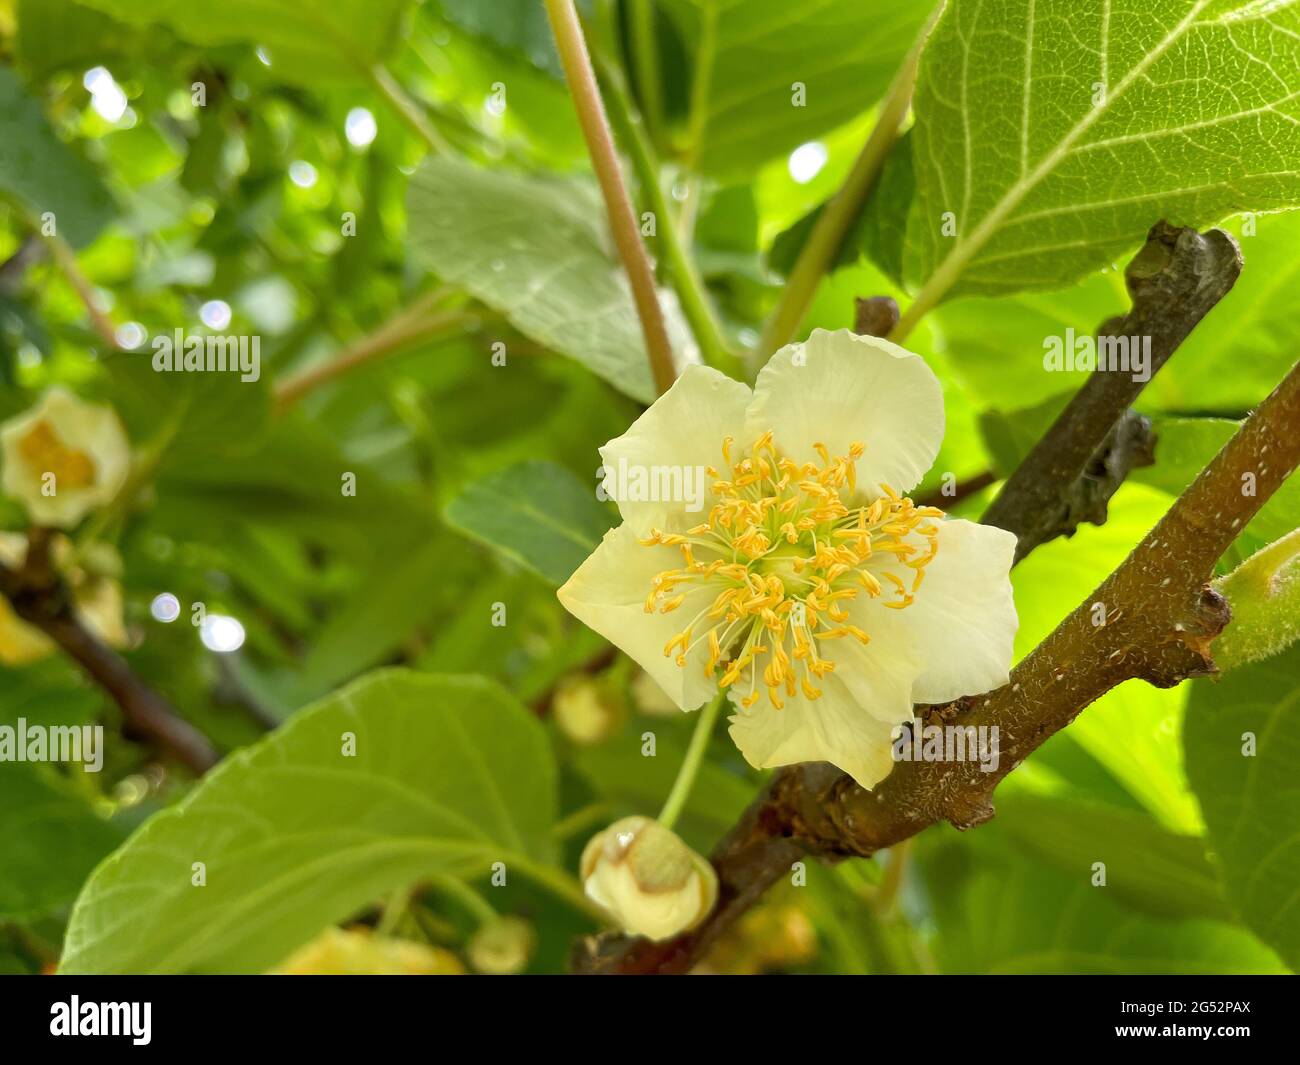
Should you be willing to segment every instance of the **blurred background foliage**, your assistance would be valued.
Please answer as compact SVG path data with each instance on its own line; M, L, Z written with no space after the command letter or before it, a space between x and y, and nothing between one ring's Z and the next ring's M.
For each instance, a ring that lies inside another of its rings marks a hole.
M648 397L634 318L582 337L566 326L565 301L582 301L616 274L581 139L541 7L523 0L304 0L286 4L0 0L0 417L28 408L52 382L115 404L136 447L157 450L148 483L94 531L120 551L132 667L226 752L251 743L375 667L399 665L423 675L480 674L521 746L499 751L512 812L553 804L524 843L537 862L570 871L589 832L625 813L653 813L671 783L692 722L664 708L636 670L561 609L553 591L617 515L593 497L598 446L625 429ZM997 820L971 834L936 827L899 854L808 870L806 884L776 890L703 963L710 972L1279 971L1300 959L1296 790L1300 660L1294 652L1229 678L1163 692L1131 682L1091 708L1002 785ZM680 224L734 346L750 345L780 290L804 218L839 187L870 127L875 105L925 15L922 4L829 4L801 19L787 3L586 3L597 54L627 81L658 158ZM1244 277L1141 398L1161 437L1156 463L1119 490L1106 523L1044 546L1013 574L1024 655L1118 563L1296 358L1300 213L1250 218ZM490 887L485 864L450 865L433 881L396 871L387 882L346 861L255 905L297 916L277 955L253 932L242 955L226 910L206 920L160 888L152 957L86 935L67 945L81 967L267 968L334 923L381 926L357 940L326 939L286 968L471 969L475 936L503 913L526 919L532 939L504 968L556 971L591 918L539 876ZM0 719L108 725L104 773L5 764L0 770L0 972L48 969L60 957L71 904L93 868L133 830L195 789L190 776L119 733L116 707L61 656L0 671ZM949 418L944 450L919 493L1013 466L1083 377L1042 372L1041 337L1085 332L1126 307L1121 261L1066 290L946 303L909 340L942 379ZM93 330L73 283L32 232L39 212L52 210L122 348L179 328L261 336L262 380L153 381ZM707 852L761 785L720 730L680 827L690 845ZM276 392L424 298L451 323L286 403ZM801 329L852 325L854 296L905 295L855 244L820 288ZM412 747L411 780L453 770L455 747L432 715L393 742ZM1300 490L1293 483L1242 534L1225 567L1300 524ZM308 804L302 788L271 794L246 760L217 771L231 802ZM158 827L206 854L227 831L196 801ZM383 79L402 85L447 148L416 174L429 146L401 119ZM194 603L243 625L242 644L217 653L188 622ZM338 823L385 808L379 795L337 796L327 788L309 801ZM813 55L820 79L810 108L775 107ZM1230 756L1246 728L1284 738L1258 766ZM277 758L310 762L305 724L274 734ZM162 592L180 600L177 623L155 621L149 605ZM709 86L692 77L702 49L716 49ZM955 514L977 517L992 488L958 503ZM22 510L1 501L0 527L22 530ZM392 936L435 952L399 958ZM551 538L535 527L539 511L563 527ZM451 697L436 686L411 697L441 704ZM769 7L791 18L760 34ZM1095 861L1107 862L1107 888L1092 886ZM343 473L356 474L356 498L340 494Z

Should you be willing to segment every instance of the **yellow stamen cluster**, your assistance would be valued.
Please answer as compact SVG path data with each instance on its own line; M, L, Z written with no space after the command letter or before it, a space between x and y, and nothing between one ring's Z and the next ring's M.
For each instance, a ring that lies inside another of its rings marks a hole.
M67 446L52 427L42 419L32 426L19 443L19 451L22 457L31 467L44 473L54 473L57 487L79 488L92 484L95 479L95 466L91 457L83 452Z
M848 637L867 645L871 636L852 622L844 604L861 594L872 598L887 597L882 605L901 610L911 604L937 548L939 509L919 506L882 484L883 495L867 503L849 505L856 493L855 462L864 452L863 444L853 443L847 456L832 457L822 443L814 446L822 462L797 463L779 453L769 430L733 463L730 436L721 445L729 476L708 467L714 499L707 521L679 534L653 529L642 545L680 548L684 564L655 575L645 602L646 613L675 611L701 585L719 591L663 649L683 668L691 651L707 642L706 676L714 677L720 667L723 688L737 683L748 668L748 693L740 701L749 708L760 698L759 680L777 710L799 690L811 700L823 694L817 683L835 668L835 661L823 655L820 643ZM901 575L883 564L896 561L904 571Z

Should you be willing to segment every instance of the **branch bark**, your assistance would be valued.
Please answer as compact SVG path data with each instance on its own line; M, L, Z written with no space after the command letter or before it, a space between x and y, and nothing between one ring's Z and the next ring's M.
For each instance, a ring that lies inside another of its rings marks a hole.
M125 660L91 633L76 615L71 594L49 560L49 530L36 529L31 534L26 562L20 571L0 565L0 593L8 599L17 615L46 634L86 672L119 705L126 730L153 743L200 775L219 761L219 754L203 734L177 715L168 702L135 674Z

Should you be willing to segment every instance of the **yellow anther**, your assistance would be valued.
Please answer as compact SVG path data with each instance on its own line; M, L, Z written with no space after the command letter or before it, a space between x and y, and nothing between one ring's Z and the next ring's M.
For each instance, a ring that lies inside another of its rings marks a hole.
M863 592L879 598L884 578L898 594L885 604L897 610L910 605L938 548L937 508L919 508L885 483L872 503L849 507L842 496L845 486L856 491L854 462L866 452L863 442L851 443L847 455L833 456L823 442L812 445L821 462L797 463L781 453L770 430L759 435L742 455L733 456L734 438L723 439L722 450L728 473L707 466L713 497L707 520L682 533L653 529L639 542L648 547L677 546L682 552L683 566L654 575L644 609L668 613L681 605L689 594L678 586L710 588L711 601L693 623L667 643L664 654L685 667L691 647L707 644L706 677L718 676L722 688L743 683L750 693L739 700L741 707L751 708L764 693L776 709L790 697L820 698L823 693L814 681L834 671L835 661L819 657L818 642L851 637L866 645L870 635L852 622L843 604ZM912 574L910 589L898 575L872 560L898 559ZM791 552L773 557L775 543ZM692 639L702 618L706 629Z

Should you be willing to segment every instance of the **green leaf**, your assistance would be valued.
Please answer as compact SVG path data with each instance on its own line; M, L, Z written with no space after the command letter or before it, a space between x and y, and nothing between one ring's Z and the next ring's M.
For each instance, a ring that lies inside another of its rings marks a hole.
M521 563L555 585L563 584L594 550L611 524L611 512L597 500L594 489L586 487L567 469L548 462L535 461L518 464L469 485L446 507L446 521L470 536Z
M444 280L464 287L533 339L579 361L629 396L647 403L655 399L642 333L624 270L615 256L605 223L605 213L592 185L583 181L482 169L464 160L444 156L428 159L411 180L408 196L409 227L416 256ZM660 293L674 350L679 357L693 345L673 297Z
M442 592L448 557L456 548L456 540L445 531L439 536L422 535L416 542L402 543L394 556L377 556L371 569L360 579L356 593L338 608L318 634L301 668L302 682L314 690L326 689L380 662L400 646L417 627L431 618L441 605L437 592Z
M1140 403L1142 411L1213 412L1238 418L1268 394L1289 370L1300 347L1300 305L1282 295L1295 287L1300 263L1292 250L1300 243L1300 211L1231 220L1221 226L1240 240L1246 268L1234 287L1183 342L1176 353L1144 389ZM1129 309L1121 270L1105 270L1067 289L990 298L959 299L941 306L927 319L937 322L947 342L947 349L959 373L987 403L1003 403L1012 395L1017 405L1031 405L1066 390L1077 390L1086 379L1086 372L1044 372L1045 343L1073 331L1075 336L1092 336L1103 321Z
M853 265L864 252L896 288L903 289L903 257L907 215L916 189L911 159L911 130L901 135L887 157L879 177L872 189L862 212L842 240L830 269L837 270ZM776 237L768 256L769 267L784 275L788 275L821 213L826 208L824 202Z
M996 299L976 298L958 300L939 307L932 316L944 336L956 370L986 404L1030 406L1066 392L1075 392L1087 381L1087 371L1047 372L1044 368L1045 343L1051 338L1065 338L1069 329L1077 336L1092 336L1103 321L1126 310L1130 305L1118 270L1091 276L1069 289L1052 292L1030 292ZM1180 352L1154 380L1171 371L1181 357Z
M1128 907L1112 887L1092 887L1090 868L1071 875L1030 859L1018 849L1008 853L1006 838L996 821L957 841L950 835L931 840L922 852L926 884L934 900L939 933L934 944L944 972L972 973L1173 974L1275 973L1283 971L1276 957L1243 928L1209 919L1156 919Z
M1006 412L996 409L987 410L979 416L978 423L981 436L994 462L994 470L1001 478L1011 475L1054 422L1072 397L1072 393L1054 395L1034 406Z
M75 248L89 244L114 215L114 203L93 168L56 136L38 103L28 95L17 75L10 69L0 67L0 194L11 197L36 219L47 212L54 214L56 232Z
M485 38L505 49L523 56L528 62L555 78L563 78L563 71L544 6L534 0L495 0L489 5L477 0L438 0L438 5L448 21L468 33Z
M140 30L126 27L101 13L69 0L18 0L15 14L16 30L15 50L26 68L39 79L63 70L74 70L79 73L129 52L135 52L145 39Z
M525 875L529 864L549 863L555 858L550 833L556 809L554 766L544 730L532 715L497 684L475 677L434 677L383 670L301 711L279 730L223 762L185 800L153 817L95 871L74 907L60 970L73 973L222 972L263 971L329 925L384 895L432 874L487 875L493 862L505 861L509 875ZM196 861L206 866L206 886L195 887L191 881ZM345 736L355 734L355 757L343 755Z
M273 76L303 85L366 81L369 69L382 60L395 46L407 0L330 0L326 3L305 3L300 0L209 0L183 3L172 0L84 0L85 4L127 23L167 26L183 40L202 46L245 44L262 47L268 55Z
M913 143L918 193L909 223L908 279L926 283L930 298L969 293L997 294L1067 285L1139 244L1155 220L1201 226L1242 210L1280 210L1300 203L1294 160L1300 155L1300 68L1295 58L1300 6L1243 0L952 0L923 55L916 94ZM956 228L945 235L945 215Z
M1230 673L1217 683L1195 681L1187 717L1184 741L1188 775L1202 808L1209 835L1231 899L1244 921L1295 969L1300 969L1300 791L1295 770L1300 758L1300 647L1293 647L1285 654Z
M0 921L26 920L70 903L94 866L121 841L122 833L96 814L83 795L78 795L71 786L31 765L5 765L0 775L0 838L4 839L5 857L0 866ZM71 771L84 772L78 764Z
M267 375L259 374L258 380L243 381L241 372L216 370L196 372L158 371L153 368L153 355L148 352L125 352L105 360L109 398L124 421L134 442L143 444L160 436L166 440L164 462L169 465L221 456L247 454L260 446L269 430L271 418L271 397Z
M692 109L686 150L688 165L720 180L749 180L755 167L863 113L883 94L931 11L927 2L897 3L886 0L838 0L796 8L782 0L664 0L665 9L675 18L694 55ZM796 83L803 86L802 103L796 97Z
M1232 916L1200 837L1171 832L1140 813L1089 803L1021 792L998 803L998 820L1022 846L1075 877L1089 876L1094 862L1105 862L1107 886L1130 906L1157 916L1204 917L1229 920Z

